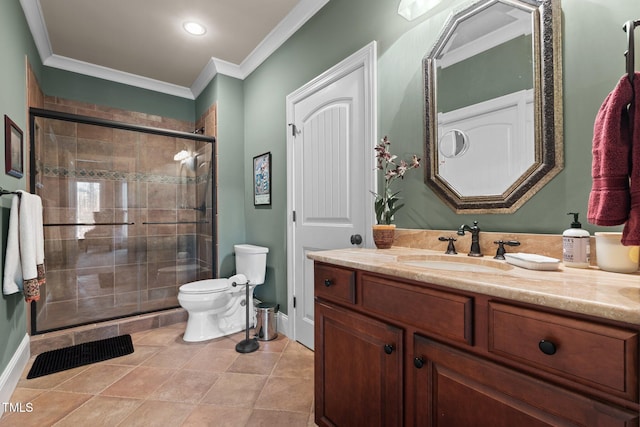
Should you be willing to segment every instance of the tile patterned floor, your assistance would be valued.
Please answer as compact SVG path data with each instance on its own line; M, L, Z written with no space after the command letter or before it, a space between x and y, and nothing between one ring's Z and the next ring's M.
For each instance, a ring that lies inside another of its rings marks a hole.
M186 324L180 323L171 326L132 334L135 351L130 355L38 378L27 380L26 376L35 357L32 357L11 399L13 405L21 403L23 411L7 412L0 419L0 426L74 426L163 426L298 426L302 427L313 426L313 351L281 335L273 341L260 342L260 350L247 355L235 352L235 344L245 338L243 333L201 343L186 343L181 338Z

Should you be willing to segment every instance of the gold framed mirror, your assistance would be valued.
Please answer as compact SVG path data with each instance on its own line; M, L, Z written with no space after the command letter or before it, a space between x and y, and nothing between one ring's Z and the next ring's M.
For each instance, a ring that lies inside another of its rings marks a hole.
M456 213L513 213L563 169L563 136L561 38L560 0L482 0L451 14L434 45L423 61L425 106L425 183Z

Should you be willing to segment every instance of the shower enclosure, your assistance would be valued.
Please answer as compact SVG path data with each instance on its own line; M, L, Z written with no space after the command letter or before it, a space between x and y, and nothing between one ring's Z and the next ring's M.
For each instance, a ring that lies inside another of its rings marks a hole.
M41 300L31 304L31 333L36 334L111 319L178 307L177 295L179 286L190 281L216 277L215 179L214 138L201 135L167 130L38 109L30 109L31 138L30 181L32 191L42 198L44 215L46 283L41 289Z

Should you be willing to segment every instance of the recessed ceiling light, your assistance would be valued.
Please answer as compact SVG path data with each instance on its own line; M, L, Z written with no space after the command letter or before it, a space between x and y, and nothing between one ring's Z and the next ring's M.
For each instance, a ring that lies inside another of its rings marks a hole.
M198 23L191 21L183 23L183 28L190 34L200 36L198 35L202 35L206 33L206 31L205 27Z

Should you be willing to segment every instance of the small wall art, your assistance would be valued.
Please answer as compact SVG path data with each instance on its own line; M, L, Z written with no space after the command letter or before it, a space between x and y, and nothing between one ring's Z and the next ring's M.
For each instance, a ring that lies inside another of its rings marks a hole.
M6 174L20 179L24 175L23 160L23 134L19 127L7 116L5 114L5 168Z
M254 190L254 206L263 205L271 205L271 153L269 152L257 156L253 158Z

